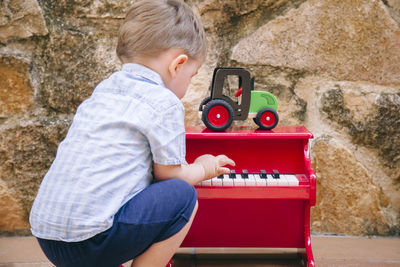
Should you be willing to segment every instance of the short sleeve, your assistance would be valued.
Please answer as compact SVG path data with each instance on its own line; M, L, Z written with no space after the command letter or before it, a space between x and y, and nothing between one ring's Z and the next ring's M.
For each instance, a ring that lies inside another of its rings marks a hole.
M150 123L152 125L146 134L149 142L154 163L165 165L171 165L182 164L186 162L185 157L186 152L184 118L184 109L181 103L174 105L161 113L163 114L154 114L157 118L155 121Z

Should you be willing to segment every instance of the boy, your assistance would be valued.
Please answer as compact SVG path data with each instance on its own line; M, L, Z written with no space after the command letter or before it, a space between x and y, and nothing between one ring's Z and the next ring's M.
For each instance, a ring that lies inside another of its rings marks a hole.
M184 110L180 99L184 96L191 79L202 64L206 51L206 37L201 23L186 4L177 0L150 0L136 2L128 13L120 29L117 53L123 64L121 71L116 72L97 86L91 97L79 106L66 138L60 143L55 160L43 180L31 211L30 218L31 228L46 256L57 266L116 266L134 258L132 266L165 266L182 242L190 227L197 209L196 192L192 185L229 171L224 165L235 165L232 160L223 155L215 156L203 155L190 164L186 164L185 153ZM153 177L159 182L151 184Z

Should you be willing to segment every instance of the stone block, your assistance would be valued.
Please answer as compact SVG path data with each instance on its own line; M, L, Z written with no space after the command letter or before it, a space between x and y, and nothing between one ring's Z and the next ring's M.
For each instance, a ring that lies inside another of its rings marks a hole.
M13 203L20 203L22 209L24 214L23 218L27 221L30 209L42 179L54 159L59 142L63 139L70 124L70 118L66 117L41 117L25 120L13 121L9 120L0 126L0 181L5 184L2 189L6 192L2 201L9 201ZM16 206L15 210L20 210Z
M0 55L0 118L25 112L31 109L34 105L34 91L31 80L30 69L30 60L21 57L2 55Z
M23 39L35 36L40 36L47 35L48 31L46 25L41 8L36 0L5 0L0 2L0 43L4 43L9 40L18 39Z
M389 11L389 13L396 22L400 25L400 1L396 0L384 0L386 1L382 1L387 7Z
M74 1L66 0L59 0L55 1L49 0L44 0L43 5L56 17L63 17L86 18L124 18L127 10L135 1L131 0L127 1L99 0L78 0Z
M41 93L40 98L43 106L50 110L54 110L63 113L74 113L78 105L90 95L97 84L107 77L120 66L115 52L116 36L113 38L104 38L91 32L85 32L65 30L58 27L54 27L49 40L45 48L36 60L45 66L45 70L42 76L40 84Z
M327 74L338 80L358 81L362 80L384 85L395 84L400 84L400 27L387 12L382 1L365 0L361 1L348 1L330 0L324 1L310 0L300 5L299 9L294 9L262 26L247 37L242 39L233 49L231 59L243 64L257 64L277 66L309 71L314 73Z
M393 170L400 169L400 137L399 133L400 125L400 94L394 90L390 90L393 92L381 92L361 91L367 87L359 87L360 91L348 88L342 83L342 87L337 83L335 87L323 93L321 99L321 112L325 114L329 120L337 123L341 126L347 128L349 133L352 138L353 143L371 147L377 150L384 164Z
M5 182L0 179L0 219L1 217L0 224L0 231L11 232L18 230L25 229L29 229L29 225L27 221L26 214L22 208L19 202L16 198L13 190L8 188Z
M205 0L207 1L193 1L191 5L201 17L205 29L210 33L214 33L222 37L228 33L229 37L242 35L244 33L254 30L254 27L258 27L260 22L264 22L284 12L288 9L294 8L306 0L282 0L278 1L272 0L260 0L238 1ZM229 42L229 38L225 41Z
M313 167L316 172L317 178L317 202L316 206L312 208L312 232L333 233L351 235L382 235L389 234L391 227L397 227L388 224L380 205L380 201L382 192L373 182L366 169L355 158L351 151L328 136L322 136L316 140L312 148L313 160Z

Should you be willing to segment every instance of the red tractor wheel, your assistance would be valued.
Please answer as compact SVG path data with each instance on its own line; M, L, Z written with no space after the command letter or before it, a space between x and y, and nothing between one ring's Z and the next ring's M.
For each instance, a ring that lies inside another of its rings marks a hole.
M257 118L256 116L255 121L260 128L264 130L270 130L274 128L278 124L279 118L278 114L277 113L274 109L268 108L263 108L265 109L261 109L257 114Z
M202 114L202 119L205 125L210 129L214 131L223 131L229 127L232 123L234 114L233 108L225 101L220 99L215 99L208 102L204 107Z

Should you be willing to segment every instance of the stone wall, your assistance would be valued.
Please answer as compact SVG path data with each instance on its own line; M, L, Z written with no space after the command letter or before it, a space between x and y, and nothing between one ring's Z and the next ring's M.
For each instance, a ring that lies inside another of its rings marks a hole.
M203 125L197 116L198 103L206 96L213 69L217 66L245 67L256 77L255 86L257 90L266 90L275 94L279 101L280 125L305 125L315 136L312 145L313 167L318 177L317 204L312 210L312 232L357 235L399 235L400 231L400 2L396 0L256 0L240 1L218 0L187 0L188 4L201 16L209 39L209 52L205 63L193 80L188 93L183 100L186 110L186 125ZM87 0L2 0L0 4L0 233L29 234L28 214L41 180L54 158L58 144L64 137L77 106L88 97L96 84L121 66L115 55L116 33L127 9L133 1ZM240 124L254 126L252 120Z

